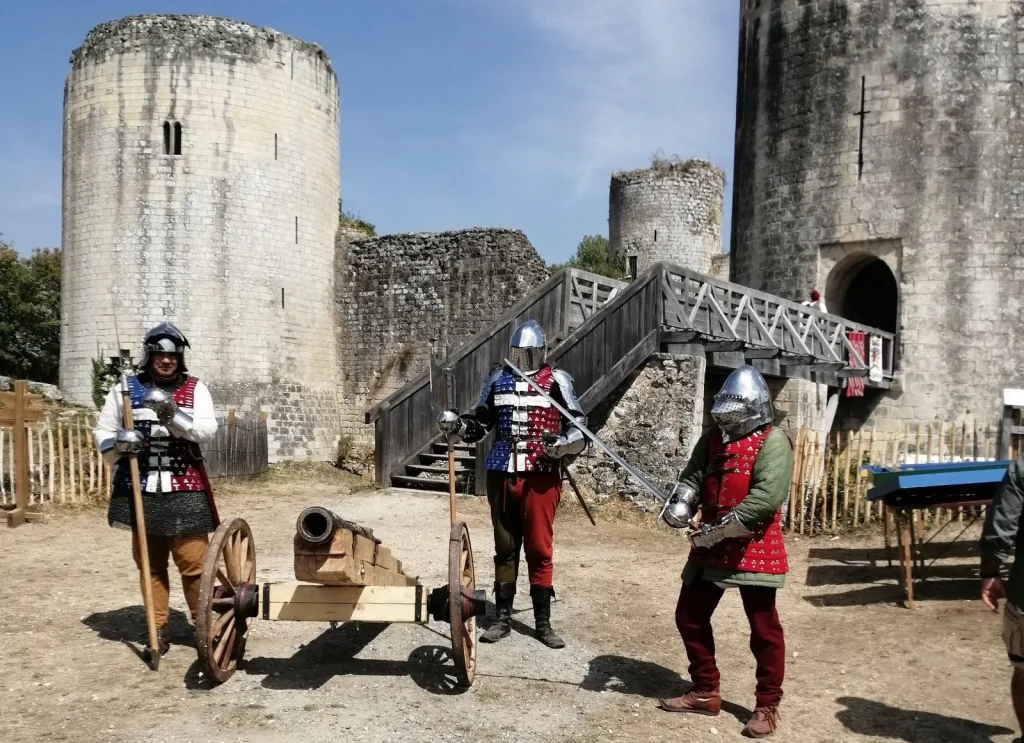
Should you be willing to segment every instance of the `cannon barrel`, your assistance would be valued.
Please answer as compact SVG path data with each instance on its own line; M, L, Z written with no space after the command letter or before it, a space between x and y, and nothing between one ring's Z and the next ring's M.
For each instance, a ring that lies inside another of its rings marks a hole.
M347 529L379 544L380 540L374 537L372 530L347 521L328 509L320 506L313 506L305 509L299 514L296 525L297 534L304 541L312 545L329 544L339 528Z

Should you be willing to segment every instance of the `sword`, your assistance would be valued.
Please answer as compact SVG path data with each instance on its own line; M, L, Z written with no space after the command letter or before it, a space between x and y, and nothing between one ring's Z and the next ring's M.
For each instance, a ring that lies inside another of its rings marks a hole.
M573 425L577 428L615 462L634 478L652 495L659 501L668 504L669 497L649 481L645 475L624 460L568 411L550 396L507 358L502 361L514 372L525 381L540 395L550 403L567 418L574 421Z

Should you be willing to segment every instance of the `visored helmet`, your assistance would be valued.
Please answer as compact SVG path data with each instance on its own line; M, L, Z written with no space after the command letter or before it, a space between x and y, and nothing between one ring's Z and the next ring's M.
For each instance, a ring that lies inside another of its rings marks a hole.
M768 386L760 372L750 365L743 365L732 372L714 398L711 415L722 432L724 441L728 442L740 438L773 421L773 413Z
M179 356L179 372L187 372L184 356L184 349L191 346L187 339L176 327L173 323L164 321L147 332L143 342L143 352L139 367L148 371L152 353L174 353Z
M532 373L538 371L546 358L546 344L544 330L537 321L530 319L519 325L512 335L510 342L510 353L509 360L525 373Z

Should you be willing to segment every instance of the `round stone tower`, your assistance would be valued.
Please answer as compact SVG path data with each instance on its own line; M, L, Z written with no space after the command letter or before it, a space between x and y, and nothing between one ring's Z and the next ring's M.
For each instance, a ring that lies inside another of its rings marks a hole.
M1024 341L1021 337L1024 213L1024 90L1024 55L1018 45L1024 2L841 0L818 2L742 0L732 242L732 281L798 301L818 287L830 312L899 334L895 357L897 386L886 394L871 392L846 413L887 426L932 419L995 423L1001 410L1003 388L1024 386Z
M264 28L207 16L158 15L128 17L95 27L71 56L64 103L63 257L60 385L72 401L91 405L91 361L115 354L116 338L137 357L144 330L166 318L178 325L192 344L187 356L189 369L208 382L219 410L267 411L271 459L331 458L337 439L337 404L334 382L334 239L339 213L339 96L336 75L322 48Z
M627 270L636 276L658 261L667 261L704 274L710 273L713 257L721 253L721 239L724 174L711 163L703 160L691 160L683 162L657 162L652 168L612 174L609 195L609 243L613 257L625 256Z

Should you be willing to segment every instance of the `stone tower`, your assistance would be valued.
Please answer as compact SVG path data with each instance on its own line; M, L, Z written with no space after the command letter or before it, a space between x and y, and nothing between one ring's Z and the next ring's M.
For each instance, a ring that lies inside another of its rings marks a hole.
M270 459L331 458L338 437L334 333L334 238L339 219L339 96L336 75L322 48L267 29L207 16L130 16L94 28L71 56L64 103L63 272L60 384L71 401L91 405L91 360L115 353L115 311L120 339L136 356L144 329L166 318L177 324L190 340L189 368L209 383L217 406L268 412Z
M712 259L721 252L721 239L724 174L711 163L703 160L691 160L683 162L658 162L652 168L612 174L609 195L609 243L613 256L625 255L627 271L636 276L658 261L668 261L704 274L711 273Z
M1024 273L1024 91L1024 55L1018 45L1024 2L873 0L742 0L732 243L732 281L796 300L805 300L813 287L822 291L829 310L852 320L900 333L894 359L899 383L884 395L870 393L846 412L854 418L894 427L908 421L976 419L981 424L994 423L1002 402L1002 388L1024 385L1024 342L1020 334L1022 302L1018 284Z

